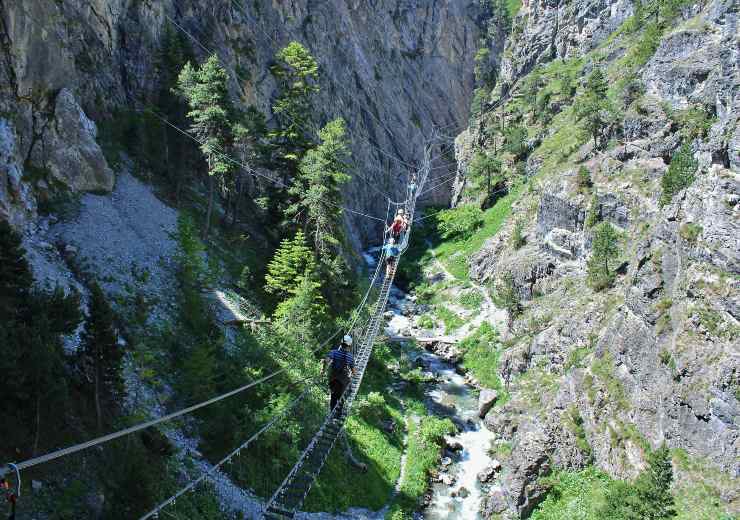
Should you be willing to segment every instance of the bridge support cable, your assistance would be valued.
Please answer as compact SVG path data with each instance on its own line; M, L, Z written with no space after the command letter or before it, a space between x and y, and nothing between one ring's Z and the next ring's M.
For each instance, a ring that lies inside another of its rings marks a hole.
M139 520L146 520L153 517L156 518L161 511L167 507L174 504L177 499L183 495L195 489L199 484L215 474L219 469L234 458L238 456L242 450L246 449L257 439L283 418L301 402L309 393L311 386L307 386L304 390L279 413L274 415L271 420L264 425L256 432L239 446L233 450L208 470L202 473L199 477L192 481L173 495L159 504L151 510L139 518Z
M332 449L343 432L344 425L361 385L365 370L369 361L373 346L381 325L398 264L398 260L388 268L370 318L361 336L361 340L353 350L356 371L343 397L326 417L322 425L302 453L294 466L265 505L262 518L271 519L291 519L302 506L311 488L321 471ZM402 204L411 224L414 215L416 202L418 195L427 179L430 167L430 146L424 148L424 162L409 186L407 200ZM402 253L407 247L410 231L409 227L399 246ZM382 248L378 261L378 270L383 263L386 251Z

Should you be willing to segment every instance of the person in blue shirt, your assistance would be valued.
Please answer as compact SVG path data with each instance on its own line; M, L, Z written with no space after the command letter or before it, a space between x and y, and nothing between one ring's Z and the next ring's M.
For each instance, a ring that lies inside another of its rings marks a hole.
M388 243L384 247L384 252L386 256L386 276L389 276L392 268L400 254L400 250L396 243L395 238L389 238Z
M352 376L356 373L354 359L350 351L354 339L349 335L345 335L338 347L330 351L324 361L323 372L328 365L329 369L328 383L331 395L330 408L330 413L337 406L349 384ZM343 403L339 403L335 417L340 417L342 412Z

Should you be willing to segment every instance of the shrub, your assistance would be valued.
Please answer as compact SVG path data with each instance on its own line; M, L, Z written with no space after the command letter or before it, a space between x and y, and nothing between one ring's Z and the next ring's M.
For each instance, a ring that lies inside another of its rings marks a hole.
M592 228L599 222L601 218L600 213L600 209L598 197L595 192L592 196L591 200L584 223L587 228Z
M466 238L483 225L483 211L478 207L471 205L465 205L452 209L440 211L437 215L438 228L442 237L446 239L451 238Z
M478 290L471 290L461 294L459 298L459 302L462 307L469 309L476 309L480 307L482 303L484 298Z
M581 165L578 170L577 179L578 187L581 189L587 189L591 188L593 184L589 170L585 166Z
M510 238L510 243L514 250L518 250L526 244L526 240L523 234L523 230L524 224L523 220L519 219L515 223L512 234Z
M435 325L434 321L430 315L428 314L423 314L419 319L417 325L418 323L419 328L424 329L433 329Z
M680 236L688 242L694 244L703 230L703 227L700 225L692 223L685 223L679 228L679 232Z
M673 154L670 165L661 180L661 184L662 192L659 201L661 207L669 204L676 193L692 184L694 180L696 171L698 167L698 162L694 158L689 145L685 143Z
M507 311L510 323L521 314L522 308L520 297L514 283L514 278L512 273L506 272L498 282L495 287L494 295L495 303Z

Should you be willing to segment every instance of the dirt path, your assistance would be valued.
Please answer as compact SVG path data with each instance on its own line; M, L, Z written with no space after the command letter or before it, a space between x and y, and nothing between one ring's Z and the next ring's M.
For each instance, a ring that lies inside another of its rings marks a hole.
M474 281L470 280L469 283L480 293L484 300L484 304L481 310L470 319L465 316L460 316L466 320L465 324L452 334L433 338L434 340L444 342L455 343L464 338L479 327L484 321L488 321L498 330L503 330L507 323L507 318L506 311L497 307L490 296L487 289ZM432 256L434 267L440 270L446 279L461 283L462 281L450 272L437 257L430 241L426 240L425 242Z

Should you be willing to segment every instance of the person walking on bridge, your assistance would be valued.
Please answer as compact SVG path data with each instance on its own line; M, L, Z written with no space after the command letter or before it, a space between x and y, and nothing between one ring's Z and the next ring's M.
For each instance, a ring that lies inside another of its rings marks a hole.
M349 385L352 376L356 373L353 355L350 351L354 339L349 335L345 335L338 347L330 351L325 359L322 368L322 375L328 364L329 370L328 382L331 395L330 406L330 412L338 407L334 417L336 418L340 417L343 409L343 402L340 402L345 391Z
M384 250L386 258L386 276L390 276L391 271L397 260L400 255L400 249L396 244L396 240L393 238L389 238L388 243L384 246Z

